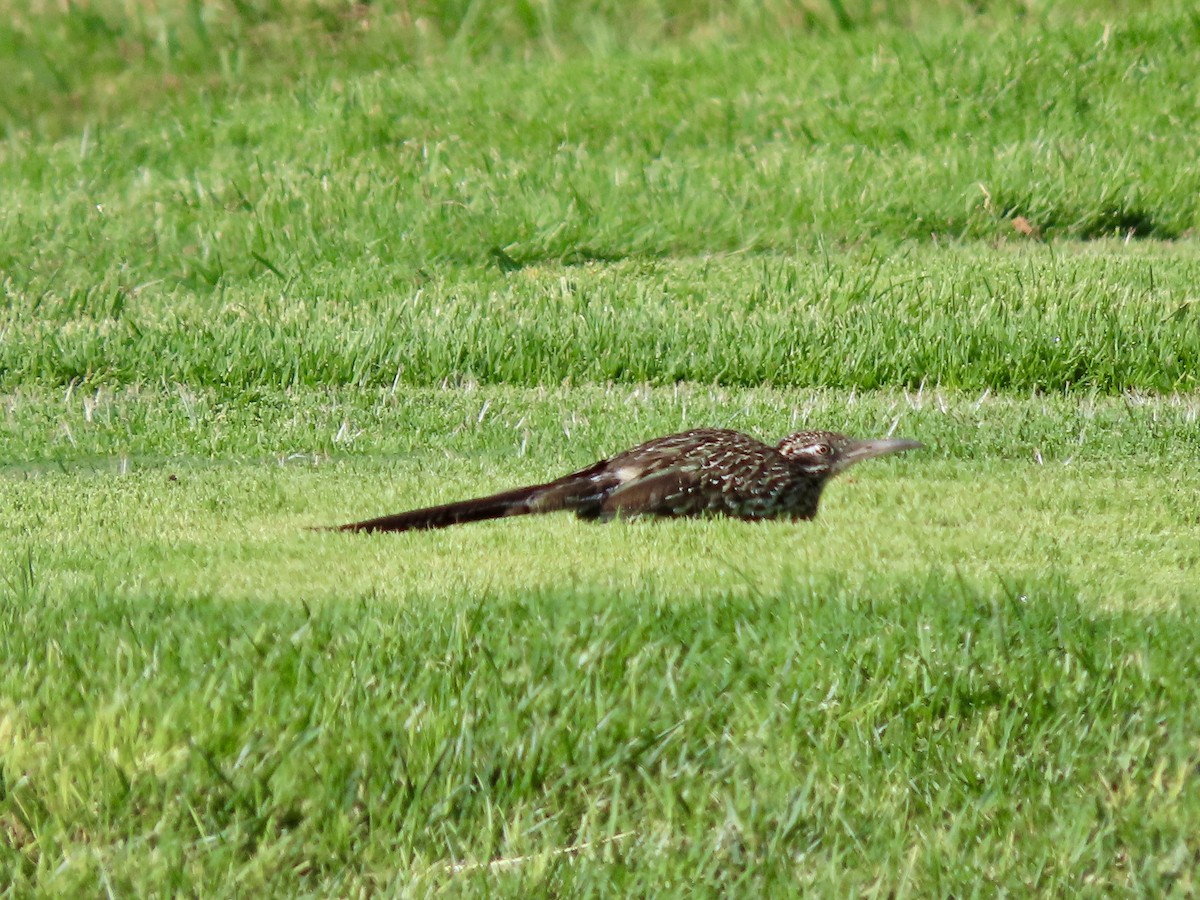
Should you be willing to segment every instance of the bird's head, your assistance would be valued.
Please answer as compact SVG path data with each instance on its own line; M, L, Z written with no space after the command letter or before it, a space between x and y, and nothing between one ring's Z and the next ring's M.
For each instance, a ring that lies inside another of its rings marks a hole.
M831 478L858 462L877 457L924 447L920 442L904 439L886 439L862 440L827 431L807 431L793 434L783 439L776 447L780 454L792 461L812 476L823 480Z

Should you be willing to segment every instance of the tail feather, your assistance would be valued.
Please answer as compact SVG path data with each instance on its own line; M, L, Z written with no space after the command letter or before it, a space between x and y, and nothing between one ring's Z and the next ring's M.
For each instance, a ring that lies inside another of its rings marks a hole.
M399 513L333 527L332 530L351 532L396 532L438 529L466 523L513 516L546 513L571 509L583 518L591 518L598 514L603 495L619 481L607 476L607 461L603 461L548 483L519 488L483 497Z
M396 532L437 529L465 523L545 511L534 507L532 502L544 487L540 485L513 490L485 497L414 510L339 526L334 530L354 532Z
M334 530L353 532L396 532L438 529L466 523L513 516L546 513L570 509L585 517L598 508L604 488L596 482L590 469L548 483L520 488L479 498L414 510L334 527Z

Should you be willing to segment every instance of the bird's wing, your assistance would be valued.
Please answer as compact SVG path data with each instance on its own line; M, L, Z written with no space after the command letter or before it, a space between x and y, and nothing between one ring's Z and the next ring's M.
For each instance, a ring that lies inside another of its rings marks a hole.
M586 518L593 518L598 513L600 500L612 489L619 484L620 478L608 469L608 460L603 460L583 469L532 489L529 505L530 511L540 513L569 509Z
M622 515L687 516L702 513L708 506L701 472L691 467L673 466L664 469L654 470L628 478L603 495L596 513L597 517L606 519Z
M777 451L748 436L728 429L696 429L652 440L543 486L531 503L531 511L549 511L553 509L573 509L580 517L588 519L643 515L678 516L696 515L722 505L725 499L718 476L731 465L745 467Z
M653 440L609 459L604 466L604 476L612 480L597 505L579 512L586 517L611 518L618 515L694 516L721 506L724 500L718 475L731 464L745 465L774 450L748 436L728 429L697 429Z

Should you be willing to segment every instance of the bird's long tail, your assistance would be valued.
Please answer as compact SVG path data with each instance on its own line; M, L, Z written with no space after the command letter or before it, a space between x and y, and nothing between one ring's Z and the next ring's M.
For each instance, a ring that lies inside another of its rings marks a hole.
M333 530L355 532L397 532L445 528L454 525L491 519L551 511L535 502L540 494L546 490L547 485L538 485L504 492L489 496L420 509L337 526Z
M396 532L438 529L460 524L513 516L572 510L585 518L598 508L599 500L610 480L603 477L604 461L549 483L519 488L479 498L414 510L334 527L332 530L354 532Z

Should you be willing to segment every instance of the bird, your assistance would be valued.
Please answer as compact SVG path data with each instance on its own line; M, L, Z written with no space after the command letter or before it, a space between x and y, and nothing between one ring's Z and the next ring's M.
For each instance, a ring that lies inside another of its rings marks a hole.
M476 498L335 526L331 530L350 532L396 532L437 529L466 523L515 516L572 510L581 520L606 521L616 518L725 516L745 520L785 519L804 520L815 518L823 488L835 476L863 460L924 447L919 441L903 439L860 440L830 431L802 431L787 436L773 446L733 429L700 428L653 439L555 480Z

